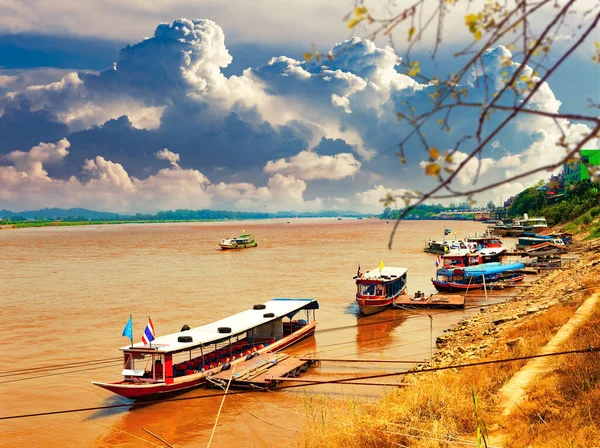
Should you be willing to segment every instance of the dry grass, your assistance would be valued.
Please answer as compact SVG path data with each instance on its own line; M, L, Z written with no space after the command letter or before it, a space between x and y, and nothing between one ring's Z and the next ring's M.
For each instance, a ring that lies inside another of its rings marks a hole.
M459 446L451 443L459 439L475 443L477 430L472 393L478 398L479 415L488 427L497 428L501 421L496 410L497 390L524 365L524 361L473 367L433 373L422 373L398 378L413 385L390 393L374 404L361 403L351 398L341 401L334 401L322 396L306 396L305 402L307 419L303 438L296 444L305 448L330 447L375 447L382 448L404 446L424 448ZM590 446L594 445L537 445L538 440L542 440L548 418L560 418L566 424L557 434L567 434L566 427L581 433L573 436L575 440L584 440L594 435L600 440L596 425L600 412L600 391L596 388L587 389L589 384L596 384L598 372L590 368L593 357L595 369L599 364L597 354L577 357L578 363L570 359L563 361L560 382L552 376L545 379L540 393L532 395L531 407L526 407L505 426L513 447L536 446ZM553 307L541 314L527 319L517 326L502 331L482 359L498 359L536 354L549 341L583 301L583 294L576 294L572 300ZM598 330L592 332L579 333L579 339L573 346L600 345ZM570 413L564 412L567 407L575 414L582 427L567 424ZM523 341L510 349L504 342L520 337ZM574 408L568 403L573 400L580 400L580 407ZM541 408L535 400L546 400ZM600 314L594 324L600 324ZM531 445L522 438L533 441ZM536 409L543 409L542 415Z
M596 353L577 355L570 355L557 359L555 370L541 378L532 390L528 391L528 398L509 418L503 431L506 435L507 447L533 446L538 447L589 447L600 446L600 355ZM581 326L564 346L565 351L589 346L600 347L600 307L596 307L595 311L587 322Z

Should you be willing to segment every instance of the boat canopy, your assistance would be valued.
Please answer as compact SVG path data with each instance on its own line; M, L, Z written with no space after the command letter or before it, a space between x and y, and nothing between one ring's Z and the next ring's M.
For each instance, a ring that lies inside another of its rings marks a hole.
M449 252L445 253L442 258L458 257L462 257L471 254L470 250L468 249L454 249Z
M483 275L491 275L511 271L523 269L525 267L523 263L516 262L516 263L503 264L499 263L488 263L476 266L465 268L465 277L479 277Z
M384 267L380 272L379 268L369 271L362 276L364 277L358 277L356 281L365 280L379 280L388 281L390 277L394 279L402 276L407 273L408 270L405 268L389 267Z
M316 299L310 298L276 298L264 303L265 309L250 309L209 324L187 330L161 336L152 341L152 346L140 342L130 346L122 347L120 351L137 351L157 353L172 353L191 349L223 341L269 322L285 317L291 318L299 311L305 309L319 309L319 305ZM181 342L177 340L181 336L187 336L192 338L192 342ZM227 328L232 331L225 333L219 332L218 328ZM268 313L269 317L264 317Z
M482 256L491 256L500 254L506 252L506 249L502 248L496 248L483 248L482 249L478 251L478 254Z
M480 276L483 266L484 270L504 266L501 262L491 262L472 266L464 267L454 267L444 268L438 269L437 273L438 275L451 276L455 274L459 274L462 272L466 275L470 272L478 272Z

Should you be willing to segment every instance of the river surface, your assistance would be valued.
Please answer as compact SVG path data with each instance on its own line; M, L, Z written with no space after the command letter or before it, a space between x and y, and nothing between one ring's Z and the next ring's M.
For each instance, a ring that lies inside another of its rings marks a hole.
M467 299L467 310L423 312L391 310L366 318L357 316L354 280L359 262L363 272L384 265L408 268L408 294L418 291L435 292L430 281L435 271L435 256L422 252L425 239L440 239L446 226L459 237L485 231L485 225L473 222L410 221L401 223L391 251L386 247L394 223L373 219L303 219L206 223L117 225L0 230L0 340L3 346L0 361L0 416L102 406L129 402L91 384L91 380L114 381L120 379L121 363L44 370L39 367L120 357L118 348L128 343L120 334L131 313L136 341L140 337L150 315L158 335L177 332L185 323L192 327L210 323L276 297L315 297L319 302L317 334L285 351L331 358L428 360L436 338L446 328L474 312L486 300L480 296ZM141 429L145 428L177 447L207 446L222 398L200 398L149 405L131 410L119 408L0 421L0 447L70 446L135 447L164 445ZM306 412L314 393L373 400L390 389L382 386L324 385L226 398L211 447L291 446L300 436ZM320 379L406 370L410 364L323 363L306 375ZM217 244L223 237L235 236L244 229L256 236L259 247L240 251L220 251ZM198 388L179 397L199 397L216 392ZM490 301L504 300L507 292L500 291L491 295ZM378 381L401 382L401 376Z

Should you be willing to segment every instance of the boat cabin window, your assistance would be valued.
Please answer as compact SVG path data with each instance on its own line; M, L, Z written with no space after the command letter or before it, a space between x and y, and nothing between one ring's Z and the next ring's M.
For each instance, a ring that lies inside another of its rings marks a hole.
M382 288L378 285L374 284L360 284L359 287L359 294L365 296L373 296L377 295L376 292L376 287Z
M153 353L124 352L124 366L122 374L127 379L145 382L160 381L164 380L164 366L165 362L163 354Z

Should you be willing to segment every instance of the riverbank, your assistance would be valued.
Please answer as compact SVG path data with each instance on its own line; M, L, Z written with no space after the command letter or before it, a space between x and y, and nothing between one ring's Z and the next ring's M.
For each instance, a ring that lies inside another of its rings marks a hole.
M509 417L502 416L498 407L501 402L500 389L526 364L524 360L430 372L422 372L398 377L398 382L410 384L385 396L379 402L372 405L348 399L344 402L311 402L303 442L305 447L346 446L364 447L371 446L385 447L400 446L423 447L448 446L449 442L476 442L476 433L487 432L497 446L517 447L528 446L556 446L558 436L567 446L589 446L593 440L599 440L600 414L592 403L600 397L599 376L596 369L592 372L585 366L598 365L598 353L556 357L556 369L539 379L544 394L536 393L537 384ZM516 296L503 303L485 308L446 331L436 342L439 349L433 358L432 367L443 367L536 355L546 345L586 299L595 291L600 273L600 240L575 243L572 252L579 253L579 259L567 268L553 271L535 281ZM562 347L581 348L600 346L600 335L597 330L600 314L596 306L591 316ZM416 370L428 369L430 365L422 364Z

